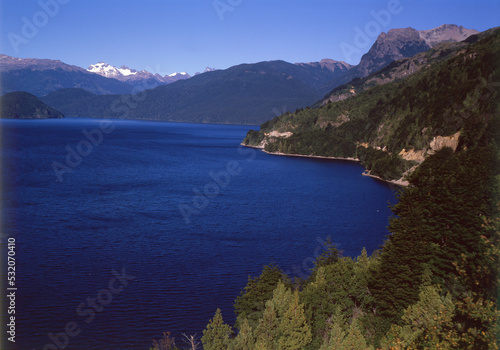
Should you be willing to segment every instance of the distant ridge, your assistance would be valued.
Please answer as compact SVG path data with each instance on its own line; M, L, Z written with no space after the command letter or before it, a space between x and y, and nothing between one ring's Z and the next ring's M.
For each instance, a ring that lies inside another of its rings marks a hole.
M17 58L0 54L0 94L17 91L25 91L37 96L42 96L54 91L66 88L82 88L96 94L124 94L129 93L133 90L130 85L115 79L110 79L88 72L84 69L73 65L69 65L57 60L28 58L28 59Z
M26 92L12 92L0 97L0 118L27 119L61 118L65 116L60 112L47 105L41 101L35 96Z

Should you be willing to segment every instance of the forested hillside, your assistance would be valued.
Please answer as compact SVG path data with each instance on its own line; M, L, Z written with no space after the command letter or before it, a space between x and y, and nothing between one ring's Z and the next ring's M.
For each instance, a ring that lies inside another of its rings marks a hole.
M499 31L489 33L476 43L462 47L448 59L441 61L406 80L369 89L352 98L316 109L308 109L285 115L263 125L262 132L250 132L245 142L256 145L264 142L267 150L309 154L359 156L367 164L377 158L371 168L394 169L387 161L406 162L397 152L404 148L427 149L424 160L408 176L408 186L400 190L397 203L391 206L394 215L389 224L389 235L380 250L369 257L364 249L357 258L346 257L328 240L308 278L291 280L277 265L265 266L260 276L251 278L234 305L237 320L234 325L226 324L218 308L204 331L201 340L204 350L297 349L320 350L357 349L498 349L499 326L498 294L500 246L500 150L498 96L498 67ZM441 135L454 135L459 135L452 148L442 139L435 140ZM173 339L168 334L161 341L174 350ZM269 138L270 133L286 135L292 130L293 136Z
M259 277L251 279L236 301L235 310L238 317L234 328L224 323L219 309L204 332L202 340L205 349L318 349L323 350L346 349L498 349L498 282L500 223L498 197L500 180L498 134L489 133L456 152L446 146L429 157L409 177L410 185L399 194L399 202L391 207L395 215L389 226L390 235L381 250L369 257L364 249L356 259L345 257L331 244L326 244L323 254L318 257L309 279L292 281L276 266L266 266Z
M457 150L466 149L481 142L495 127L496 119L492 117L498 114L498 96L497 87L500 80L498 65L500 54L499 29L494 29L471 38L463 45L445 45L440 48L442 55L431 52L435 59L406 78L400 78L388 83L371 86L365 80L359 93L353 93L351 97L335 102L331 101L319 108L308 108L285 114L261 125L260 131L250 131L245 139L244 144L263 148L267 151L294 154L359 158L371 174L390 180L400 179L405 172L445 145ZM369 79L382 81L387 69ZM355 81L337 90L354 89ZM393 67L399 66L394 62Z
M0 97L0 118L25 119L61 118L65 117L62 113L45 104L35 96L26 92L11 92Z

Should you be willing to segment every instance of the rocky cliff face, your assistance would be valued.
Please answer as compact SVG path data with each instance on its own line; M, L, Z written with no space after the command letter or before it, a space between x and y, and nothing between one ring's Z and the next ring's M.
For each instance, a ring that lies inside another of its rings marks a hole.
M438 136L434 137L431 141L428 149L415 150L416 149L404 149L398 154L404 159L410 161L414 161L420 163L424 161L426 157L433 154L439 150L445 147L449 147L455 151L458 146L459 138L461 133L460 131L450 136Z
M444 24L436 28L428 30L419 30L420 38L424 40L429 47L433 47L439 43L448 42L455 42L462 41L474 34L478 34L478 31L473 29L467 29L462 26L452 25L448 24Z
M417 30L412 27L391 29L386 33L384 32L380 34L368 52L362 56L360 63L349 72L349 78L360 77L365 77L374 72L386 66L396 60L411 57L419 53L426 51L440 43L449 42L456 42L464 40L471 35L479 33L478 31L451 24L446 24L439 27L428 30Z
M370 49L362 58L358 66L352 67L345 77L362 77L350 83L336 88L317 105L324 105L330 102L337 102L354 96L358 93L375 85L385 84L412 75L428 65L445 58L454 51L455 47L468 45L461 42L478 31L454 25L443 25L434 29L419 31L412 28L392 29L386 33L382 33Z
M370 49L362 58L359 64L355 69L358 76L363 77L386 66L388 64L393 61L412 56L423 51L427 51L431 47L420 36L419 32L412 28L403 28L399 29L392 29L385 33L381 33Z

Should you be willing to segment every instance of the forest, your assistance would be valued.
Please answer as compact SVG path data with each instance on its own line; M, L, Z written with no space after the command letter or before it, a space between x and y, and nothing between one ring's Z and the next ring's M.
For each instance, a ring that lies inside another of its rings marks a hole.
M390 233L382 249L369 257L364 249L357 258L345 257L330 241L316 261L309 277L305 280L298 279L292 280L275 265L265 266L260 276L251 278L234 305L238 322L233 326L224 323L222 315L218 309L204 331L201 339L204 349L318 349L322 350L345 349L498 349L497 339L499 335L497 299L500 227L498 198L499 190L498 147L492 139L491 144L478 146L456 153L449 148L445 148L433 155L411 175L411 185L399 194L399 201L391 208L395 215L389 226Z
M500 243L499 193L500 189L500 112L498 95L500 32L496 30L447 59L439 62L404 80L370 88L347 100L285 114L263 124L260 131L250 131L244 143L254 145L263 141L271 130L295 132L290 138L278 138L265 146L267 151L332 156L358 157L369 170L386 178L399 178L410 166L415 169L406 175L409 185L398 192L396 204L390 206L394 215L389 224L389 234L381 248L369 257L364 248L357 258L346 256L329 241L317 258L308 278L290 278L275 264L264 266L260 276L250 277L233 305L237 319L234 325L227 324L218 308L202 333L201 342L204 350L296 349L319 350L354 349L499 349L498 298ZM429 140L438 135L450 135L459 131L460 135L456 149L445 147L429 153L418 167L397 155L402 148L420 149L429 145ZM173 338L167 334L153 342L153 349L175 349Z

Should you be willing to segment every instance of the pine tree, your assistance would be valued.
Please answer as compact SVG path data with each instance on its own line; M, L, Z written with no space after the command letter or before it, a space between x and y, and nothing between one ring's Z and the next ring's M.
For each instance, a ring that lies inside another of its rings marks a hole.
M262 316L265 308L266 301L272 298L273 292L279 281L286 281L288 285L289 283L286 276L278 266L272 264L264 266L261 276L253 278L249 277L247 285L237 298L234 305L237 316L236 328L240 328L240 321L247 319L251 328L255 329L259 320Z
M343 339L341 349L346 350L356 350L358 349L373 350L373 346L368 346L366 341L362 333L361 328L357 319L353 319L349 327L347 336Z
M201 339L205 350L228 350L230 345L230 337L233 332L230 325L224 324L222 316L220 309L217 309L213 319L209 321L207 328L203 332L203 336Z
M382 349L403 348L454 349L459 348L458 343L459 338L458 334L454 328L455 326L453 320L455 313L455 308L450 293L444 296L439 295L439 286L421 286L419 301L415 304L408 307L405 311L402 317L403 324L401 326L397 325L393 325L388 333L382 343Z
M329 332L328 337L325 338L323 343L319 349L320 350L336 350L341 348L344 339L346 335L341 326L337 323L333 323Z
M296 350L303 349L312 339L311 331L305 316L304 307L299 301L299 296L298 291L291 292L281 281L273 292L273 298L267 301L263 316L260 320L255 332L256 336L256 347L260 347L272 349L283 349Z
M276 344L280 334L279 331L279 323L274 304L272 300L268 300L266 303L266 307L263 314L262 318L260 319L255 331L256 339L256 347L263 349L274 349L275 344Z
M310 283L306 285L301 293L301 300L305 306L308 323L310 324L313 337L313 341L309 348L312 349L317 349L321 343L326 331L327 321L336 309L338 305L346 316L351 317L355 308L353 289L354 273L354 262L350 257L334 258L328 264L319 264L315 271L315 279Z
M312 336L310 328L306 320L303 304L299 304L299 294L297 290L293 292L289 292L291 297L287 307L281 316L280 325L280 330L282 335L279 341L279 349L297 350L302 349L311 342Z
M370 275L373 271L377 263L376 258L369 258L366 250L364 247L360 255L356 260L354 267L354 275L351 284L351 293L354 305L353 317L360 318L360 323L364 324L370 321L373 315L373 310L370 305L373 305L373 298L369 289L369 281Z
M356 350L360 349L367 350L373 350L373 346L368 345L362 333L361 327L357 319L353 319L348 328L347 333L344 329L338 315L334 317L328 336L318 350Z
M239 333L235 338L233 344L233 350L253 350L255 346L255 342L253 332L251 328L247 319L243 319L245 321L241 322L241 327Z

